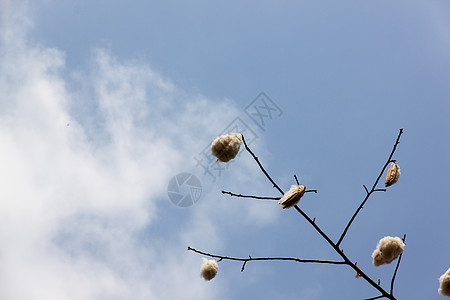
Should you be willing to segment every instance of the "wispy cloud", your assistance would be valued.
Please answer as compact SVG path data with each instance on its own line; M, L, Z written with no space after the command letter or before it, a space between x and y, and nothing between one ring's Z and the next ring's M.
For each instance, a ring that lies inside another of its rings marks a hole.
M238 113L236 107L230 101L214 102L201 95L189 95L141 62L122 62L101 48L94 52L90 70L66 71L64 52L33 43L27 37L27 26L21 26L28 17L25 4L1 1L2 21L1 27L0 112L0 299L163 299L207 299L220 291L220 287L202 282L198 274L201 260L197 255L187 255L185 242L203 240L218 241L210 205L205 205L192 214L191 226L178 236L162 239L164 229L153 239L148 237L144 243L141 235L149 228L157 228L159 206L166 198L167 183L180 167L193 164L192 157ZM271 217L257 214L253 206L249 206L255 220ZM197 275L200 280L189 280Z

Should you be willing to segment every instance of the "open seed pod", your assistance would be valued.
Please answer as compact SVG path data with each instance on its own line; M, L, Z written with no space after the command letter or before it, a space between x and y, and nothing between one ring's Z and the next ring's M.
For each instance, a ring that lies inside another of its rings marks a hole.
M278 203L283 207L283 209L292 207L297 204L300 200L300 198L304 195L306 188L305 186L301 185L295 186L297 185L292 185L289 191L285 193Z

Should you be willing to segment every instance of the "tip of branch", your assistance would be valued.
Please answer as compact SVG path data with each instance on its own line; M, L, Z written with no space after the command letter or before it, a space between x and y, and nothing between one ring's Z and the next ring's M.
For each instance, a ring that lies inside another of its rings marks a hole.
M305 193L310 192L318 193L318 191L316 190L308 190L306 191L305 192Z
M243 266L242 264L241 272L243 272L245 268L245 266L247 262L247 261L248 260L244 261Z
M296 181L297 185L301 185L300 184L296 175L295 173L294 176L294 177Z

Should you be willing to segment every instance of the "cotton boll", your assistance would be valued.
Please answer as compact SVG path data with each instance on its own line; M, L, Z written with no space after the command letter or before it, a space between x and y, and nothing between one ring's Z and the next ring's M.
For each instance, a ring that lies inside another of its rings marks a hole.
M213 259L211 260L210 260L203 258L203 263L200 271L201 275L204 279L209 281L215 277L218 271L218 266L217 261Z
M379 247L382 253L382 255L387 261L391 262L399 256L403 251L405 245L399 237L388 237L390 236L383 238L380 242L380 247Z
M295 186L297 185L292 185L289 191L284 194L282 198L278 202L283 208L284 209L292 207L297 204L300 200L300 198L304 195L306 188L305 186L301 185Z
M374 266L379 266L384 264L385 263L381 254L381 252L377 247L372 254L373 262Z
M450 267L440 278L439 280L440 284L438 291L441 295L448 296L450 297Z
M403 252L405 245L402 240L398 237L394 237L386 236L380 240L374 252L372 253L373 263L375 266L379 266L383 264L389 264L393 261Z
M217 157L219 161L226 162L230 161L230 160L235 158L239 151L242 140L242 135L239 133L233 133L233 134L218 136L213 142L211 146L211 150L213 155Z
M400 169L400 168L396 163L392 163L387 172L385 180L385 185L386 187L390 186L394 184L398 181L400 174L401 176Z

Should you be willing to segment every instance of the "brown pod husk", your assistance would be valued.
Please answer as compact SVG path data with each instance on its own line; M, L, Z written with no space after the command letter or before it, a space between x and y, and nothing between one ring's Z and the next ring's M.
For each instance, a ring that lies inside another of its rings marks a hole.
M302 185L292 185L289 191L284 194L282 198L278 202L283 208L284 209L292 207L297 204L300 200L300 199L304 194L306 190L306 187Z
M392 163L387 172L385 180L385 186L387 187L392 185L396 183L398 180L401 173L400 172L400 168L396 163Z

